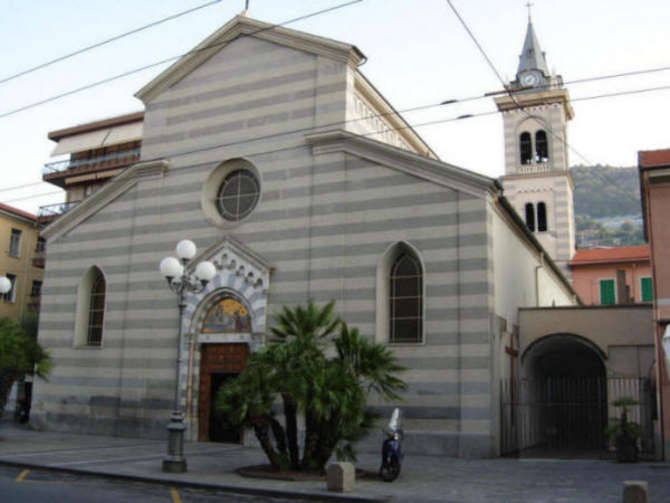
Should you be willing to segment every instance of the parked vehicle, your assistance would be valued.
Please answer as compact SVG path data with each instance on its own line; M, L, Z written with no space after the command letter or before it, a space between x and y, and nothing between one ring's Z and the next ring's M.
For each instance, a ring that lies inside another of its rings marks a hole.
M402 451L402 444L404 437L404 433L400 426L400 410L396 407L392 414L389 424L388 430L384 430L385 438L382 447L382 463L379 472L381 479L387 482L391 482L399 476L404 455Z
M24 424L28 422L29 418L29 406L25 398L19 398L14 412L14 420L20 424Z

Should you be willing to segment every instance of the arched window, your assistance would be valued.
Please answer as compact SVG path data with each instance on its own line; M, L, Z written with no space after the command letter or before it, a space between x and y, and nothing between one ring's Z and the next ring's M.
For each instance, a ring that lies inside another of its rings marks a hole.
M406 242L398 242L388 247L377 263L376 286L375 341L381 344L390 343L422 343L424 339L424 290L423 279L424 269L418 250Z
M103 272L97 267L92 265L84 275L80 281L78 289L75 323L75 334L74 343L75 347L94 346L101 346L102 342L104 322L104 316L106 296L106 282Z
M406 250L397 257L391 268L390 275L390 342L399 343L408 343L421 342L422 338L423 298L422 269L419 260Z
M105 279L100 270L95 267L95 276L90 294L89 309L87 337L87 345L92 346L100 346L102 342L102 335L104 316L106 285Z
M541 163L547 162L549 157L548 150L547 133L543 130L538 130L535 134L536 161L536 162Z
M544 202L539 202L537 206L537 228L539 232L543 232L547 231L547 226L546 205Z
M532 161L532 145L531 136L529 132L523 132L520 136L520 161L522 165L530 164Z
M528 228L531 232L535 232L535 214L534 205L531 203L526 203L525 208L525 218L526 224Z

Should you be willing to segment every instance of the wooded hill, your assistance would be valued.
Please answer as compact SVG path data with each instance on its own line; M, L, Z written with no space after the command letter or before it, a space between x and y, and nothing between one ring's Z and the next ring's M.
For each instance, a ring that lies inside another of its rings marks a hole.
M575 185L574 200L578 247L609 246L622 246L644 244L641 226L633 221L641 216L638 170L634 167L584 166L579 165L570 169ZM615 228L608 226L606 220L595 221L595 219L613 219L626 216L630 218Z

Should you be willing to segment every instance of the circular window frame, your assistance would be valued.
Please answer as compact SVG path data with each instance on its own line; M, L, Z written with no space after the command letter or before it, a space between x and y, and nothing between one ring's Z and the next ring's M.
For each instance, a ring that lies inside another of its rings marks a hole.
M202 209L205 215L210 222L217 227L225 229L237 227L251 217L262 202L263 192L263 182L258 169L248 160L241 158L226 161L220 164L210 172L205 181L202 190L201 203ZM255 178L258 188L258 196L254 206L242 217L237 220L230 220L224 217L219 210L219 194L226 177L237 171L247 171Z
M221 216L226 220L232 222L236 222L244 219L251 214L257 205L260 197L260 185L254 174L250 171L246 169L241 169L229 172L219 187L217 194L217 208ZM242 184L242 180L245 180L253 186L253 190L246 193L241 193ZM227 207L232 200L236 208L233 212ZM227 184L236 184L233 189L233 193L230 195L231 186Z

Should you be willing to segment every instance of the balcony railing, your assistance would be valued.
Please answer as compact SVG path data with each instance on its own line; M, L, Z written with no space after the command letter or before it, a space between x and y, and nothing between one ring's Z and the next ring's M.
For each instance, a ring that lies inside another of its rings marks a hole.
M42 223L46 223L52 221L57 217L65 213L74 207L78 205L81 201L73 201L65 203L60 203L42 206L39 208L37 216L38 222Z
M88 159L79 159L75 160L69 159L44 164L42 171L42 175L44 176L65 171L72 168L99 165L105 163L110 164L106 168L133 162L139 159L140 155L140 149L134 149L115 153Z

